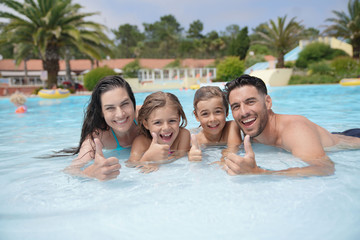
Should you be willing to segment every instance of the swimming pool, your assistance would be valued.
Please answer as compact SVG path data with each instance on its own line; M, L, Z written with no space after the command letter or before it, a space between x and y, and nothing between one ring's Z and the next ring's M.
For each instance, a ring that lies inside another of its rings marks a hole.
M72 96L66 99L50 100L29 97L27 101L28 110L27 114L15 114L15 108L8 99L0 99L0 188L0 239L198 239L360 239L360 150L330 152L329 156L335 163L336 171L334 176L297 178L278 176L229 176L216 166L208 164L220 158L220 148L205 149L203 162L188 162L187 157L163 166L155 173L143 174L122 164L121 175L115 180L104 182L70 176L61 171L70 164L71 157L44 159L36 158L56 150L77 145L79 138L84 106L89 96ZM273 99L273 110L277 113L304 115L330 131L341 131L351 128L360 127L360 87L342 87L338 85L294 86L270 88L269 93ZM253 145L258 165L271 169L282 169L291 166L305 165L285 151L264 145ZM192 113L192 101L195 90L172 90L180 99L189 121L189 129L198 126ZM106 155L116 155L123 164L129 152L106 151ZM136 93L137 103L141 104L148 93Z

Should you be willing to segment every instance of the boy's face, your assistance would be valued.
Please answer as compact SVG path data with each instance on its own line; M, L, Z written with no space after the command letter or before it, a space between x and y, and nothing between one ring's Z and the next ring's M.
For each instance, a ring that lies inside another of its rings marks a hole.
M214 97L207 100L199 101L196 106L196 110L194 112L197 121L199 121L203 129L204 133L214 135L221 134L222 131L226 123L226 109L223 103L223 99L220 97Z

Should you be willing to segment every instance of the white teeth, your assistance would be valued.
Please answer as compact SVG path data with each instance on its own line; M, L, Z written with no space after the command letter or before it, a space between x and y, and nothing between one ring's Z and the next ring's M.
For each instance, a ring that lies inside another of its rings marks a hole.
M122 119L124 120L115 121L120 124L125 122L126 120L127 119Z
M167 134L162 134L162 136L167 137L171 136L171 133Z
M255 118L251 118L251 119L244 120L243 123L247 123L255 120Z

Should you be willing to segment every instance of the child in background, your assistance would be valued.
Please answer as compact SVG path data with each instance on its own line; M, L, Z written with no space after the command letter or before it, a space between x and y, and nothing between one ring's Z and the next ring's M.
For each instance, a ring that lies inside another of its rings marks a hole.
M26 113L27 109L26 105L24 105L26 101L26 99L25 95L20 92L16 91L15 93L11 95L10 100L17 108L15 112L18 113Z
M187 120L182 107L177 97L172 94L159 91L148 95L139 111L138 118L139 127L142 134L136 137L133 143L130 157L128 161L130 163L144 167L150 162L154 163L161 161L166 161L172 159L176 159L186 155L190 147L190 132L184 128L187 124ZM140 162L147 162L146 165L138 164Z
M234 121L225 121L229 113L229 107L225 95L218 86L205 86L197 90L194 97L194 114L198 122L200 122L202 129L198 134L191 134L191 148L189 152L189 161L201 161L202 157L201 150L199 146L203 144L208 145L220 145L227 144L228 148L224 150L222 160L230 152L236 153L242 141L239 127L237 125Z

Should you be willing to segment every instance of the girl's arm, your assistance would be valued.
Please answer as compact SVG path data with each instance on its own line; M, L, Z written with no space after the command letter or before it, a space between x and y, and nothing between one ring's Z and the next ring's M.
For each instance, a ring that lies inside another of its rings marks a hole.
M148 139L143 135L138 135L134 140L132 144L130 156L127 162L132 163L140 162L142 157L144 154L148 149L150 145L149 139Z
M78 157L73 160L70 166L65 169L65 172L77 176L88 177L95 178L99 180L109 180L115 178L120 174L119 170L121 167L117 158L113 157L105 158L102 151L103 145L99 138L95 138L93 143L90 135L83 143L79 152ZM94 158L94 163L82 170L82 168Z
M189 130L188 130L184 128L180 128L179 134L177 138L178 138L178 140L177 149L171 149L175 151L173 155L172 153L172 158L180 158L186 155L187 151L188 153L190 149L190 141L191 139Z

